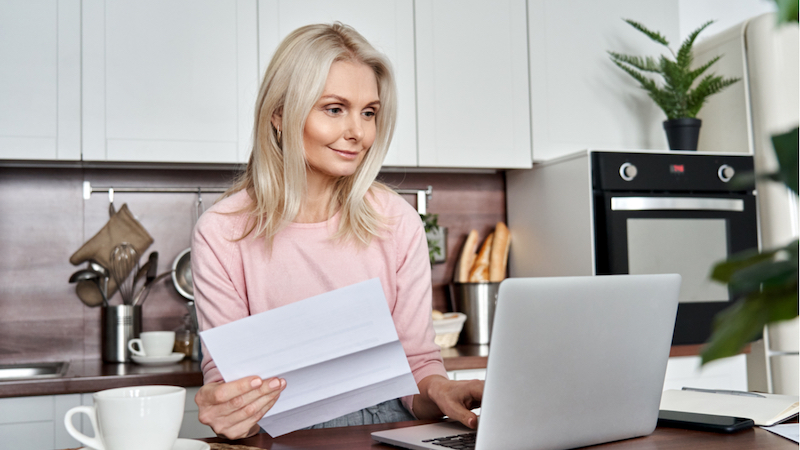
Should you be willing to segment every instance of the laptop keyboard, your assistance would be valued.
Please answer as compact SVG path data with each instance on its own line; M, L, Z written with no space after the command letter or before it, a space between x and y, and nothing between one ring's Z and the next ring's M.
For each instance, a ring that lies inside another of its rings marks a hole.
M467 450L475 449L476 436L475 432L449 436L448 436L425 440L421 441L423 442L441 446L452 449Z

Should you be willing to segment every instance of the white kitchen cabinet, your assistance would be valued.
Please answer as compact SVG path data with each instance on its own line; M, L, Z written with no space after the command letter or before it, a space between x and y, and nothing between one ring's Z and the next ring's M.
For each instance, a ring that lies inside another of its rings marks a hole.
M483 168L530 168L532 163L529 100L526 7L525 0L509 0L489 2L478 0L416 0L415 5L415 24L417 71L417 110L419 167Z
M387 55L393 65L398 93L398 108L397 125L391 146L384 162L384 166L402 166L413 167L417 165L416 103L413 2L406 0L376 1L362 0L259 0L259 72L262 77L279 43L291 32L304 25L338 21L353 27L380 51Z
M667 1L609 0L601 2L565 2L557 0L528 0L528 17L530 54L531 117L533 129L533 160L544 161L588 148L629 149L667 149L662 123L667 118L634 80L610 61L607 51L636 55L656 57L667 50L626 23L623 18L635 20L665 35L676 51L680 44L677 2Z
M80 0L47 0L25 1L3 0L0 4L0 92L0 159L33 160L81 160L80 114Z
M72 448L79 447L80 443L72 438L67 432L63 421L66 413L70 408L81 405L81 394L76 394L63 395L6 398L0 399L0 438L3 448L22 450L50 450L54 448ZM73 423L80 429L82 421L82 416L75 416Z
M257 0L216 1L210 0L180 0L165 2L154 0L82 0L82 43L83 159L91 161L181 162L231 163L245 162L249 156L253 122L253 107L258 88Z

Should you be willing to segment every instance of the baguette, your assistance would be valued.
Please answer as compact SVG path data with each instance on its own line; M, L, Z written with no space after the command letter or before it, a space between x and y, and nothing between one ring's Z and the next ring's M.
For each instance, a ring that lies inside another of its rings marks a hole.
M473 228L468 235L462 249L458 265L456 282L463 283L468 282L469 278L469 274L475 259L478 241L478 231Z
M510 245L510 235L509 230L503 222L498 222L494 232L494 237L491 249L489 269L489 281L494 282L499 282L505 279L508 256Z
M485 239L470 271L468 282L482 282L489 281L489 263L490 253L492 245L494 233L490 233Z

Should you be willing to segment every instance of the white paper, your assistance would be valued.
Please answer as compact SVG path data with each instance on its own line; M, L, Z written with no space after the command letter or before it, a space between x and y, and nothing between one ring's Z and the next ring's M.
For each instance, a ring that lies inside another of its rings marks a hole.
M793 441L800 444L800 424L794 423L790 423L788 424L782 424L776 425L769 427L761 427L761 428Z
M260 427L275 437L389 400L419 393L391 317L379 279L375 278L313 297L199 333L226 383L255 374L262 378L279 377L286 379L287 386L274 406L259 422Z

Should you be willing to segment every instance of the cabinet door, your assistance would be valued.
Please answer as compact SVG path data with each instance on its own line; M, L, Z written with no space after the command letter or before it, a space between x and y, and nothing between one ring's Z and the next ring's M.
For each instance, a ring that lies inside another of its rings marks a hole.
M477 0L417 0L415 10L418 101L419 165L427 167L494 168L527 168L532 166L530 134L526 14L525 0L508 0L488 2Z
M397 125L389 152L383 166L417 166L415 82L413 3L408 0L395 0L378 2L367 0L259 0L259 56L260 75L264 73L275 50L284 37L299 27L310 24L340 22L352 26L376 48L386 54L393 64L398 93L398 108Z
M0 1L0 94L0 159L49 160L80 160L80 0L62 0L10 1Z
M246 161L249 155L253 118L253 108L258 86L257 45L257 0L216 1L210 0L179 0L167 2L156 0L83 0L83 160L123 161L236 163Z

